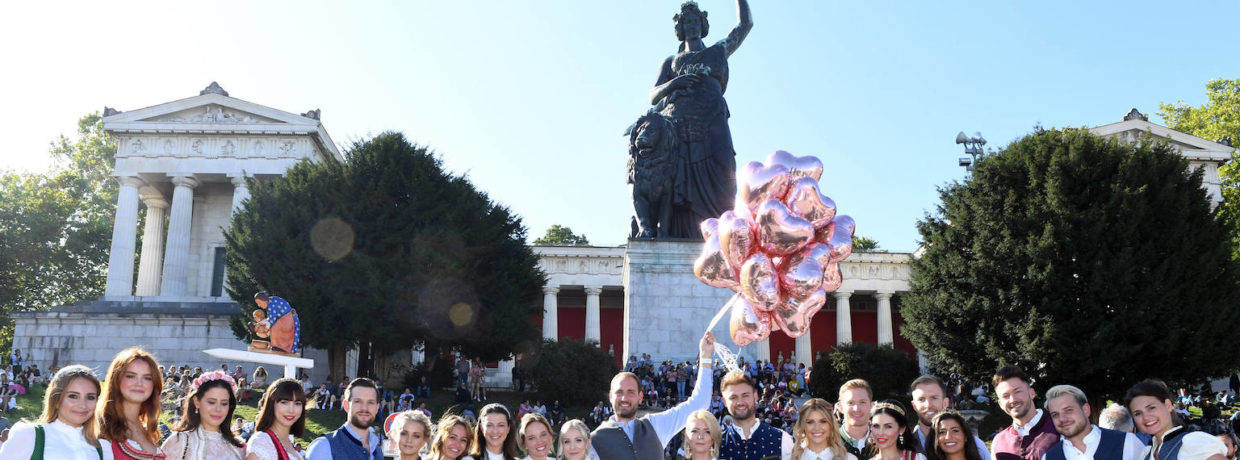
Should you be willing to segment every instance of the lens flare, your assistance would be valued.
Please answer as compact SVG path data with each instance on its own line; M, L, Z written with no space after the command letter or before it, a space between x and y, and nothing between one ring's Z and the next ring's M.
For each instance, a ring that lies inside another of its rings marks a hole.
M338 261L348 256L354 247L355 233L350 225L337 217L329 217L320 220L312 227L310 235L311 244L316 253L325 259L332 262Z

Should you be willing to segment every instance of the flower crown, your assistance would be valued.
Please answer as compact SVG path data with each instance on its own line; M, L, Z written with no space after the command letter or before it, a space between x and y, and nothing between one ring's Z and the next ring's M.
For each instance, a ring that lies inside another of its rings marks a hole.
M229 384L231 390L235 395L238 391L238 386L234 379L226 373L220 370L217 370L208 372L193 380L191 387L191 391L196 392L203 385L211 381L218 380L222 380Z
M885 402L879 402L874 407L874 411L886 408L898 413L902 416L906 416L904 410L900 407L894 404Z

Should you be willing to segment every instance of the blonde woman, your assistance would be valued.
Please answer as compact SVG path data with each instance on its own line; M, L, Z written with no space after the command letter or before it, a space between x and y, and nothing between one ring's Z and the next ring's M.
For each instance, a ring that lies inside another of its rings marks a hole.
M814 398L805 402L798 411L797 421L793 431L794 445L791 458L795 460L857 460L855 456L847 452L839 432L839 428L833 415L832 405L821 398Z
M562 425L560 432L558 455L558 460L599 460L596 454L591 450L590 437L591 432L583 421L578 419L574 419L566 422Z
M712 460L718 458L722 436L721 429L713 415L705 410L696 410L689 415L684 430L685 438L684 442L685 460Z
M552 454L555 441L551 426L546 418L538 414L526 414L521 421L519 433L520 448L528 455L522 460L547 460Z
M421 460L420 453L428 442L432 423L426 415L418 411L410 411L398 413L391 426L388 434L390 449L397 451L397 460Z
M104 455L97 438L95 415L95 407L101 391L100 383L89 368L79 365L71 365L62 369L53 376L45 393L42 412L37 424L23 421L14 426L7 441L0 448L0 459L35 459L102 460Z

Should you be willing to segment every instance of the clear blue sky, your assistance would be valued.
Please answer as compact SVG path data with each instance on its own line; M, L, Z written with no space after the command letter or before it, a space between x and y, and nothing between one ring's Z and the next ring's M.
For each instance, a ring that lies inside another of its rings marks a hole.
M208 3L170 2L10 2L0 7L0 86L5 93L0 126L7 144L0 168L37 171L47 167L47 143L61 133L71 133L79 116L106 106L130 110L195 95L213 79L238 98L293 112L322 108L322 121L341 146L386 130L397 130L440 153L449 170L467 174L480 188L521 215L534 238L552 224L566 225L601 245L623 244L632 207L625 182L625 127L648 108L648 93L661 60L677 49L671 21L680 1L602 2L539 1L501 2L257 2L223 1ZM732 59L728 98L738 163L762 159L776 148L820 157L828 167L821 188L858 221L858 233L876 238L885 249L908 251L918 246L914 223L939 202L935 187L963 177L955 133L981 131L994 147L1004 146L1040 123L1046 127L1093 126L1116 122L1133 106L1153 116L1160 101L1202 104L1208 79L1240 77L1240 60L1236 60L1238 2L905 2L755 1L752 5L755 27ZM737 23L733 1L704 0L712 24L707 43L720 39Z

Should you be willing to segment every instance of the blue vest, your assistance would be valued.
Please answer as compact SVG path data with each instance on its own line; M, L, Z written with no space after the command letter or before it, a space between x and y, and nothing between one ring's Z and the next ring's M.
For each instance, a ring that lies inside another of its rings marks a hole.
M1114 430L1100 428L1095 426L1094 428L1100 430L1101 436L1100 442L1093 458L1096 460L1123 460L1124 450L1127 433ZM1062 439L1046 452L1046 460L1066 460L1064 449L1066 440Z
M719 453L719 460L746 460L779 459L782 454L782 437L784 433L768 424L761 423L748 440L744 440L739 432L740 428L734 425L728 428L723 434L722 444Z
M367 453L359 440L354 437L351 433L345 433L350 428L343 426L337 430L324 435L330 446L333 460L384 460L382 449L377 446L380 442L377 436L371 436L372 452Z
M1187 431L1183 428L1178 428L1175 432L1165 436L1162 444L1159 450L1158 460L1178 460L1178 452L1182 446L1183 440L1183 436ZM1151 447L1144 456L1144 460L1153 460L1154 449Z

